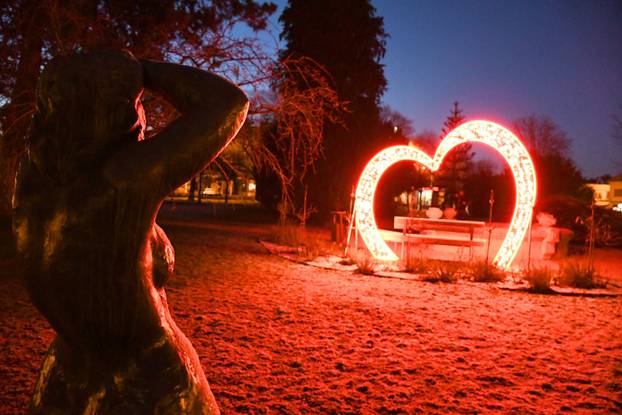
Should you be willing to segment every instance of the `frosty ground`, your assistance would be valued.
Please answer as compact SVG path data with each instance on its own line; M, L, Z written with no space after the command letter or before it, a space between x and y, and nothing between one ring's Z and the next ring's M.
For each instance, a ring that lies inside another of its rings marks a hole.
M176 275L168 284L169 302L176 321L195 346L223 414L374 414L451 413L622 413L622 299L554 296L505 291L493 285L472 283L436 284L318 269L271 256L257 241L269 231L264 225L165 220L164 226L175 247L177 259ZM5 260L0 270L0 414L24 413L44 353L54 334L30 303L13 270L13 261Z

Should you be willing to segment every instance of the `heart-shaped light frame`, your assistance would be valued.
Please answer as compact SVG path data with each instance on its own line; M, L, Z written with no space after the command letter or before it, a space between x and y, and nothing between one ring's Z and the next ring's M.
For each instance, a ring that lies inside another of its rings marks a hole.
M356 226L365 244L373 256L378 260L395 261L399 259L382 238L378 230L374 217L373 204L376 187L383 173L392 165L401 161L415 161L434 171L438 170L445 156L455 147L464 143L480 143L488 145L500 153L512 170L515 182L516 198L514 213L506 236L493 261L496 266L506 269L510 267L520 248L532 218L533 208L536 199L537 183L534 165L525 145L511 132L497 123L481 120L466 122L452 130L440 143L433 158L417 148L403 145L390 147L376 154L364 169L356 189L355 210Z

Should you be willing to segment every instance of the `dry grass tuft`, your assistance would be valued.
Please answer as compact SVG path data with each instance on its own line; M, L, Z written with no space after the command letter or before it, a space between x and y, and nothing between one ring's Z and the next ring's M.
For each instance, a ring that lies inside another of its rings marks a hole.
M275 227L270 239L278 244L288 246L299 248L298 255L301 260L307 261L312 260L326 253L333 252L329 242L322 240L319 234L311 229L304 228L297 225L280 225Z
M372 257L367 253L353 258L357 266L357 270L355 272L365 275L373 275L375 272L375 263Z
M403 265L404 272L419 274L428 272L431 268L432 264L430 260L424 257L421 252L417 255L412 253L409 251L404 261L403 260L404 267Z
M563 286L567 286L584 289L605 288L607 284L605 280L595 271L595 269L582 262L573 261L563 264L560 270L559 284Z
M456 262L444 261L437 261L431 265L429 274L424 277L424 281L436 283L440 282L445 283L453 283L457 281L461 270L461 263Z
M528 282L531 291L539 293L547 293L552 292L551 285L554 279L554 273L550 268L546 267L539 267L537 268L532 268L529 270L525 270L523 274L522 273L522 278Z
M506 271L495 266L495 265L487 263L483 261L475 262L468 265L467 273L473 281L478 282L500 282L505 281L508 275Z
M271 239L276 243L283 245L295 247L301 246L305 241L305 230L299 226L295 225L291 225L283 225L275 226L270 239Z

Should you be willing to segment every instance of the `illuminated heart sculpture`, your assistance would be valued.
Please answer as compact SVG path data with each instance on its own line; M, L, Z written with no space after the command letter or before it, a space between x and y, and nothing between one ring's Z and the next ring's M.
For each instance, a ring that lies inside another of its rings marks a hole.
M531 221L537 186L534 165L527 150L520 140L509 130L493 122L477 120L465 123L451 131L441 142L433 158L417 148L402 145L390 147L378 153L366 166L359 181L356 191L355 209L356 225L366 246L374 257L379 260L394 261L399 259L382 238L378 230L374 216L373 205L375 190L382 174L392 165L401 161L415 161L434 171L438 170L445 156L455 147L464 143L482 143L491 147L501 154L512 170L516 186L516 202L513 216L506 236L493 261L497 267L508 269L519 250Z

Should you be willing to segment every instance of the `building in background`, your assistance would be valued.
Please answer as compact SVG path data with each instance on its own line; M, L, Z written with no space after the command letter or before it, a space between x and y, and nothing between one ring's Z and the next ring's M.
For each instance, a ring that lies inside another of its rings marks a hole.
M622 212L622 174L620 174L609 180L610 189L609 193L610 207L615 210Z
M587 186L592 189L596 206L608 208L610 203L609 199L610 189L610 183L588 183Z
M613 209L622 212L622 174L616 175L618 176L613 177L606 183L588 183L587 186L592 189L596 206L598 206Z
M218 202L255 203L256 185L255 180L251 177L233 172L223 172L208 168L192 180L185 183L174 191L167 199L170 200L181 200Z

